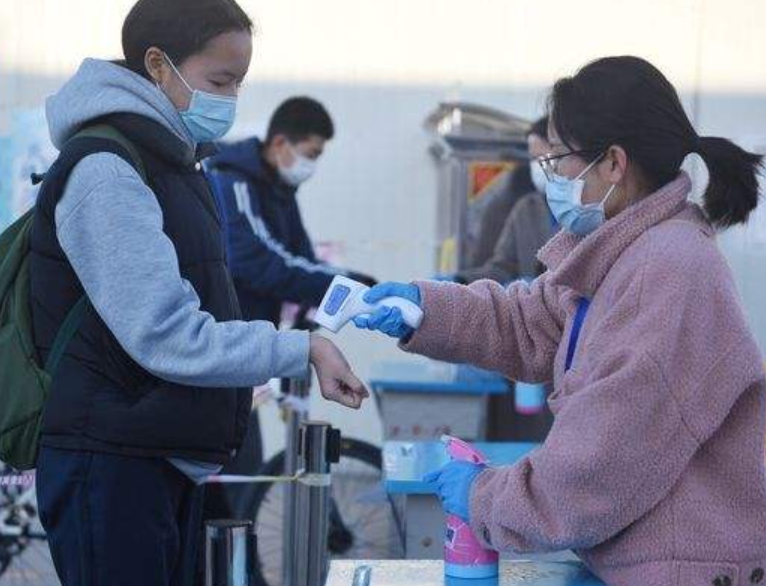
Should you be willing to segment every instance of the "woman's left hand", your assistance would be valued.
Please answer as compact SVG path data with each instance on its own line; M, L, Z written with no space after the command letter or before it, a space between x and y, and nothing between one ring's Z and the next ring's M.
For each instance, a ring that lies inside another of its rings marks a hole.
M471 488L478 475L486 469L486 465L480 465L470 462L457 460L450 462L440 469L425 476L422 480L432 487L440 499L446 513L458 516L469 523L470 509L470 496Z

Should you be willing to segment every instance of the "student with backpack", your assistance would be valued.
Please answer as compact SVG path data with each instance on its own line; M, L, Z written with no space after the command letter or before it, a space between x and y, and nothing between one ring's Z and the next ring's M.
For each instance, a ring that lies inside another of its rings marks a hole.
M123 23L124 63L88 59L46 106L51 138L62 153L44 178L35 211L0 241L13 251L14 266L0 266L1 324L25 335L26 344L14 344L16 371L26 382L42 372L32 359L46 365L54 376L37 387L49 390L42 415L13 438L0 427L0 451L18 454L21 444L33 455L38 441L37 490L40 514L49 542L56 570L64 586L191 584L195 566L202 497L200 482L232 458L240 446L251 407L251 388L275 377L302 376L314 365L324 397L357 409L368 393L331 341L300 331L277 332L271 323L243 321L226 264L220 219L199 162L234 123L238 91L252 59L252 22L234 0L139 0ZM14 359L4 342L0 341L3 365Z

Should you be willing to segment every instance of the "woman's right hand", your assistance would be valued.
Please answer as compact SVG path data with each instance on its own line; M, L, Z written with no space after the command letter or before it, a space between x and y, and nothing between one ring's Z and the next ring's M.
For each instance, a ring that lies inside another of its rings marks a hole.
M369 392L361 380L356 377L346 359L334 343L328 339L316 334L310 334L310 361L316 371L322 395L327 399L336 402L353 409L359 409L364 399L369 398Z
M401 339L411 336L414 330L405 323L401 310L397 307L390 307L384 306L378 308L372 315L356 316L353 321L357 328L380 331L394 338ZM392 282L387 282L373 287L365 293L363 300L369 304L374 304L386 298L397 297L411 302L420 307L422 303L420 291L417 285Z

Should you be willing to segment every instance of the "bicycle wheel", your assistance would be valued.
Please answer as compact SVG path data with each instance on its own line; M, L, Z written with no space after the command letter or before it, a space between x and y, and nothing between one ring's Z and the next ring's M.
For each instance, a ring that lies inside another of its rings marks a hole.
M341 458L339 464L333 466L328 541L329 554L332 559L400 559L403 555L403 546L395 508L383 489L381 455L380 449L364 442L343 438L341 445ZM258 484L253 494L251 510L258 539L259 573L256 578L257 586L282 586L283 484ZM280 475L284 473L284 451L265 463L260 473L266 475Z
M0 489L0 582L5 586L51 586L59 584L53 566L44 532L38 517L34 485L15 485L1 484ZM0 464L0 477L7 477L16 473L9 467Z

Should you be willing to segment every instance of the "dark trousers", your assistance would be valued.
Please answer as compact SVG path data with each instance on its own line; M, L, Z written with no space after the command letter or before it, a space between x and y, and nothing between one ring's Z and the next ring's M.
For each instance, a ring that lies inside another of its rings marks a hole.
M40 517L46 531L54 565L63 586L192 586L198 558L203 491L163 458L141 458L107 454L64 450L43 447L39 455L36 473L37 494Z

